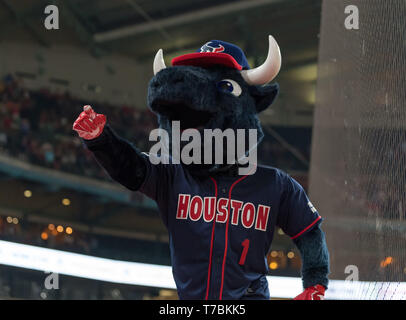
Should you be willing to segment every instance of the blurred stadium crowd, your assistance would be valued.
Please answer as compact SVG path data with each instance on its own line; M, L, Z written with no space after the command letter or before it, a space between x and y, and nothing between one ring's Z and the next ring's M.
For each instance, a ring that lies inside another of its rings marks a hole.
M94 165L92 157L83 147L80 141L72 130L72 124L74 120L82 110L82 105L89 104L72 97L69 93L55 94L45 89L37 91L30 91L21 87L21 82L10 75L4 78L0 85L0 147L2 152L37 165L68 172L103 179L107 178L100 167ZM146 148L147 139L149 132L154 126L153 115L147 110L141 111L128 107L112 108L107 104L91 103L99 113L105 113L108 117L109 123L118 124L117 131L125 137L137 141L137 145L142 149Z

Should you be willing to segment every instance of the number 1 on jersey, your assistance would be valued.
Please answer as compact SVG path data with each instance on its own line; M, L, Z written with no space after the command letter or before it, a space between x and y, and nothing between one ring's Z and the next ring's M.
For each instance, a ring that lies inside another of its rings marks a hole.
M239 263L240 265L244 265L245 263L246 258L249 247L250 240L249 239L245 239L242 243L243 249L240 259Z

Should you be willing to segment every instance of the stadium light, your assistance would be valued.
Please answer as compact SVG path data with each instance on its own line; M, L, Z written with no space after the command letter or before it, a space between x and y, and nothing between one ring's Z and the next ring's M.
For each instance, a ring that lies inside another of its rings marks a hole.
M32 191L30 190L26 190L24 191L24 195L26 198L30 198L32 195Z

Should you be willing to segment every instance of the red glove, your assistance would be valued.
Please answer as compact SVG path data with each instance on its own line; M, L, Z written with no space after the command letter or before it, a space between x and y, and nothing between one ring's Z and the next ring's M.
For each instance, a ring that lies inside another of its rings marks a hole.
M294 300L324 300L324 298L325 288L321 285L315 285L304 290L304 292L295 297Z
M103 129L106 123L106 119L105 115L101 114L96 114L94 110L89 105L83 106L83 111L76 120L73 125L73 129L78 133L81 138L88 140L94 139L98 137L103 131Z

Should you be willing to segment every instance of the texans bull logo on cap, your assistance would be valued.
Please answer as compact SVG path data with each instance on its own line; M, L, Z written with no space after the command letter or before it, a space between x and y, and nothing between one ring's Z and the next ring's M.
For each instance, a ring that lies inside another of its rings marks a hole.
M213 42L211 41L209 42L208 42L201 47L200 52L210 52L219 53L224 51L226 49L221 44L220 45L219 43L217 47L210 45Z

